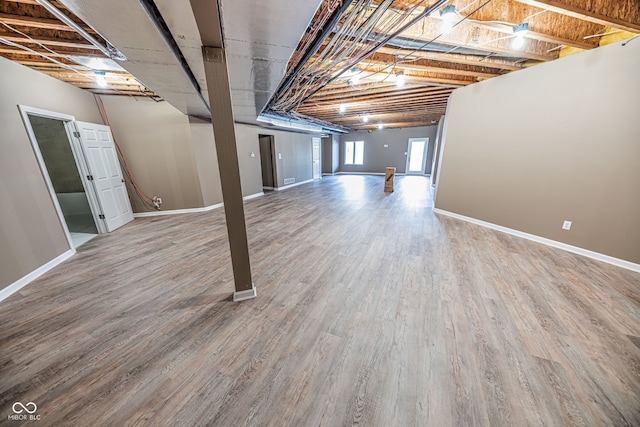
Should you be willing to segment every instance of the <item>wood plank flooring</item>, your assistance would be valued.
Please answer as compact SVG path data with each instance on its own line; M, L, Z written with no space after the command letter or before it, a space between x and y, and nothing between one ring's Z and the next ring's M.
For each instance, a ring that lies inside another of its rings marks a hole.
M383 193L383 176L337 176L247 201L246 210L253 275L259 298L235 304L223 211L139 219L112 234L99 236L79 249L74 257L0 304L0 425L18 425L8 418L14 401L37 403L38 425L109 426L339 426L356 424L366 426L640 426L640 274L432 213L428 181L421 177L397 177L395 193Z

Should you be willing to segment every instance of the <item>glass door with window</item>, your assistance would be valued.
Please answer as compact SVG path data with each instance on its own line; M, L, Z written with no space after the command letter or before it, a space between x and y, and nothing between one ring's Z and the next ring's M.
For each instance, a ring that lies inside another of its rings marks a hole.
M427 152L428 142L428 138L410 138L408 144L408 150L406 170L406 174L424 174L425 172Z

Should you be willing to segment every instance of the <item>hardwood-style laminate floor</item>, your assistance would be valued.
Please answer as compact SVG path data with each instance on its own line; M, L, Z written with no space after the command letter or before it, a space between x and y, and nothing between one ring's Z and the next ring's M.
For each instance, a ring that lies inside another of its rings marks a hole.
M640 426L640 274L433 213L428 181L421 177L398 177L394 194L384 193L381 176L336 176L246 202L246 210L253 276L259 297L237 304L230 300L233 288L223 211L139 219L115 232L92 239L72 258L0 304L0 425L18 425L8 417L15 402L37 404L38 425L111 426L337 426L357 424L365 426Z

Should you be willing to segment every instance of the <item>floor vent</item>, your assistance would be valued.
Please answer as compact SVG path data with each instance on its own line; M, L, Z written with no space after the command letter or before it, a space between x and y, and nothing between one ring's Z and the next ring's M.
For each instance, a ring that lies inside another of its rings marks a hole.
M295 178L288 178L284 179L284 185L289 185L295 183Z

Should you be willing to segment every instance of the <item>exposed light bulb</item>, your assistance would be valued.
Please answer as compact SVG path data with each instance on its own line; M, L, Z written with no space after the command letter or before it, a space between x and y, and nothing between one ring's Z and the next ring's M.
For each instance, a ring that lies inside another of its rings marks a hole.
M96 71L95 74L96 75L95 79L96 83L99 87L103 87L103 88L108 86L108 84L106 80L105 72L101 71Z
M346 106L343 104L342 103L339 107L339 111L340 113L344 113L346 110Z
M441 10L440 15L443 20L451 22L455 20L457 16L456 10L454 5L448 5Z
M365 123L368 123L369 119L370 118L366 115L362 117L362 121Z
M351 82L354 85L358 85L360 82L360 76L357 74L353 76L352 75Z
M529 24L525 22L518 25L513 28L513 31L515 36L513 39L511 44L513 49L517 49L518 50L524 48L525 44L525 39L524 34L528 32L529 28Z
M383 124L378 124L378 129L381 130L384 128Z
M525 38L521 35L516 35L513 39L511 44L512 46L512 48L519 50L523 48L525 44Z
M406 75L405 77L404 73L401 72L396 74L396 85L397 87L401 87L405 85L406 81Z
M440 25L440 31L442 35L446 35L450 33L453 29L454 25L454 22L450 20L443 20L441 24Z

